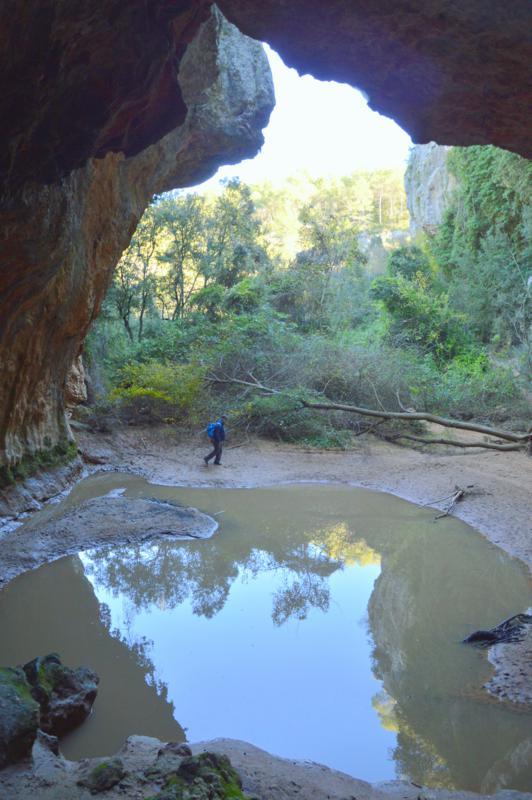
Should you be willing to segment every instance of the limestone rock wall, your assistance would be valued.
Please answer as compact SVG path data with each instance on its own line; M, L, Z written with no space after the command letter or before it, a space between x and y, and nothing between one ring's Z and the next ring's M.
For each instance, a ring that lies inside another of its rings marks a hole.
M432 142L427 144L414 146L410 153L405 178L405 188L410 219L410 229L413 236L422 231L433 232L443 220L445 212L450 206L453 193L457 186L456 178L449 170L447 166L447 159L450 148Z
M51 184L28 183L4 202L0 216L0 244L1 260L0 293L0 463L14 463L25 454L48 448L71 436L64 412L65 381L92 321L98 313L116 263L153 194L172 188L191 185L211 175L220 163L233 163L254 155L263 143L262 129L266 124L274 102L271 74L261 45L245 37L214 10L182 55L177 76L179 88L178 101L185 103L186 115L182 123L153 144L127 159L123 152L108 152L103 158L90 158L86 164Z

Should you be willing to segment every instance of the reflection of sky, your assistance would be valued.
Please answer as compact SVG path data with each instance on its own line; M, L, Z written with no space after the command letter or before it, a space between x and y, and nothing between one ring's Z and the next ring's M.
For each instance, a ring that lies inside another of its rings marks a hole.
M178 721L186 728L189 741L225 736L245 740L282 756L311 759L368 780L382 780L396 776L389 750L395 746L396 734L383 728L371 701L382 685L372 675L370 664L371 650L365 621L368 600L380 569L376 564L363 567L351 564L327 578L331 596L327 613L313 607L304 620L291 619L276 627L272 621L273 596L294 579L305 580L285 569L262 572L254 577L246 570L233 582L224 608L211 619L194 615L189 600L173 609L165 609L163 600L146 611L133 612L124 596L113 597L103 586L94 586L99 601L109 605L113 626L130 642L144 636L154 642L149 654L154 664L156 677L168 685L168 699L174 704Z

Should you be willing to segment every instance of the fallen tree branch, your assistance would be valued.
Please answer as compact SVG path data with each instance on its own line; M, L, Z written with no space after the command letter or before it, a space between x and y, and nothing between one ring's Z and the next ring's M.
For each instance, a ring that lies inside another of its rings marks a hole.
M421 421L428 422L449 428L474 432L483 434L517 444L519 446L531 445L532 439L532 430L522 435L484 425L449 419L429 413L404 411L398 412L370 409L353 405L333 403L318 403L299 398L298 402L304 407L319 410L341 411L383 419L389 419L407 421ZM212 382L220 384L231 384L245 386L269 395L281 395L287 392L266 386L252 376L252 381L213 375L208 379ZM502 449L504 445L472 443L454 443L443 440L443 443L463 447L467 446L488 447L492 449ZM442 443L442 441L435 440L427 443ZM518 446L504 449L519 449Z
M450 499L450 502L446 509L441 513L435 516L434 521L444 517L448 516L453 509L457 502L461 501L466 495L466 490L458 486L455 486L455 490Z
M471 423L467 423L457 420L452 420L428 413L418 412L386 412L350 405L331 403L315 403L301 399L301 403L306 407L324 410L339 410L367 416L378 417L385 419L395 419L409 421L420 421L431 422L446 427L481 433L512 442L524 444L532 438L532 433L516 434L487 426Z
M385 422L385 419L379 419L379 420L369 427L362 430L356 433L355 436L358 437L362 435L371 433L375 430L381 425Z
M491 449L499 451L517 451L522 449L523 445L519 443L511 444L505 444L493 442L477 442L473 443L461 442L457 440L449 440L441 438L425 438L407 434L398 433L386 437L388 441L394 442L398 439L405 439L426 444L439 444L452 446L462 448L478 448Z
M448 495L442 498L437 499L428 501L420 506L421 507L433 506L439 503L441 503L451 499L459 488L455 486L455 489ZM467 489L475 488L473 484L466 486Z

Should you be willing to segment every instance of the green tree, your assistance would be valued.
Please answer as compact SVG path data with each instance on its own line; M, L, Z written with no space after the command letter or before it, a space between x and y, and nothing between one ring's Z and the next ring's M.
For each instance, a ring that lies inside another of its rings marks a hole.
M167 197L158 203L155 211L158 223L166 246L159 260L168 267L164 279L159 282L158 293L163 315L168 308L171 320L183 318L188 308L189 302L197 287L201 274L200 265L204 256L205 198L196 194L188 194L184 196Z

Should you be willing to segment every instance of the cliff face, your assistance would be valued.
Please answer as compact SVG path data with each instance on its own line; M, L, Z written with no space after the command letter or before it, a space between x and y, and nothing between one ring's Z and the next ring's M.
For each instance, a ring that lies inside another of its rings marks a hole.
M177 74L181 57L200 25L208 17L210 1L182 0L176 3L109 0L84 4L49 0L18 0L16 7L2 9L2 35L0 113L0 135L4 146L0 155L1 184L10 190L28 181L53 182L86 163L89 157L102 157L111 150L133 156L184 122L187 111Z
M432 142L425 145L417 145L411 150L405 175L405 186L408 210L410 215L410 229L413 236L421 231L434 232L436 228L443 220L445 211L449 208L453 192L457 186L457 180L447 167L447 158L450 148Z
M115 265L153 194L174 187L191 185L209 176L222 163L237 162L256 153L263 141L261 129L265 126L274 103L271 76L261 45L243 36L216 11L201 26L181 59L177 76L179 101L185 103L187 111L182 123L156 142L128 159L123 153L108 152L103 158L90 158L84 166L74 170L53 184L27 184L5 201L0 219L2 263L0 321L0 462L15 463L25 454L48 449L70 436L64 413L65 382L92 320L96 317Z

